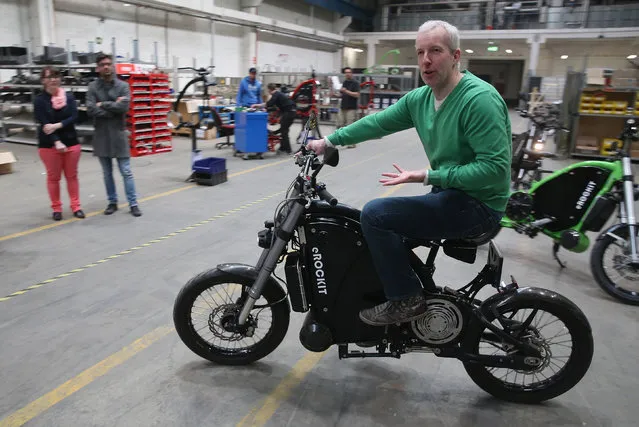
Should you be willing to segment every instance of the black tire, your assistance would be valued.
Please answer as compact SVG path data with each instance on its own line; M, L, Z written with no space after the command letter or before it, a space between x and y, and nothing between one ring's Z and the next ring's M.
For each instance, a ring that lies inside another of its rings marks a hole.
M608 235L604 235L602 238L597 240L592 250L590 259L591 271L598 285L607 293L617 299L625 303L633 305L639 305L639 293L635 291L627 290L614 283L606 272L603 265L603 259L607 249L617 240ZM628 229L624 228L616 231L617 236L628 239ZM637 275L639 278L639 271Z
M535 309L542 310L555 316L568 328L572 338L572 350L567 361L557 374L534 387L503 382L492 374L487 367L476 363L464 363L465 368L471 379L481 388L488 393L502 400L520 403L538 403L559 396L574 387L585 375L592 361L594 345L590 326L585 318L574 313L573 308L558 300L515 300L500 307L500 314L508 313L516 310ZM484 327L477 322L467 331L466 348L474 353L478 353ZM495 318L487 318L492 322Z
M200 295L213 287L228 284L236 284L248 289L253 284L253 280L228 274L217 269L213 269L202 273L192 279L182 288L175 301L173 316L176 331L186 346L201 357L216 363L228 365L243 365L252 363L266 356L276 349L287 333L290 317L290 309L285 294L277 284L267 283L263 292L261 301L265 300L268 305L275 304L263 310L271 309L272 319L271 324L268 330L261 340L245 349L237 349L217 347L200 336L194 327L191 315L194 304ZM253 314L261 309L256 308L250 312Z

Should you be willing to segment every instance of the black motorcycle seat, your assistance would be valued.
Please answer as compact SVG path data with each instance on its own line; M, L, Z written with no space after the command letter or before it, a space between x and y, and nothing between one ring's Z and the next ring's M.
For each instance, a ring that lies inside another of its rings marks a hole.
M462 239L445 239L442 244L444 247L475 248L489 242L491 240L497 235L501 228L499 224L494 229L476 236L472 236ZM404 238L403 240L408 247L413 248L421 246L429 247L436 243L440 243L436 240L432 239L422 239Z

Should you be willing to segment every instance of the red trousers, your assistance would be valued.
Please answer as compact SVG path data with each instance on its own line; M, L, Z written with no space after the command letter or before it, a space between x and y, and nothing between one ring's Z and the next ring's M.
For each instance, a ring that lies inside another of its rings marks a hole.
M53 212L62 212L62 203L60 199L60 183L61 177L63 170L67 183L67 188L69 193L71 210L74 212L81 209L79 194L78 169L78 165L81 154L81 145L77 144L68 148L66 152L60 153L54 148L38 148L39 154L46 168L47 174L47 187Z

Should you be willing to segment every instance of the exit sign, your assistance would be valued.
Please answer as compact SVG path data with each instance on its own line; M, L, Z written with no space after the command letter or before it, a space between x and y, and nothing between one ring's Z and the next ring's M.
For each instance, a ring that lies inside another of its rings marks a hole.
M495 52L499 51L499 47L497 46L489 46L488 45L487 50L491 52Z

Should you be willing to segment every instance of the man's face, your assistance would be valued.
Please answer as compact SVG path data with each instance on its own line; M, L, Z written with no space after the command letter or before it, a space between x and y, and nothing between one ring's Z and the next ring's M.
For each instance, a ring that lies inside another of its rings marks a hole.
M102 78L108 78L112 76L113 72L113 67L112 60L107 58L106 58L102 60L97 64L97 70L99 74Z
M430 31L418 33L416 41L416 50L421 76L425 84L433 88L437 88L445 86L450 80L454 74L455 67L459 60L461 53L458 48L452 53L449 47L449 37L446 31L442 27L438 27Z
M256 78L256 72L250 72L249 75L249 77L253 80L257 79Z
M353 74L351 69L346 69L344 75L345 73L345 78L348 79L352 79Z

